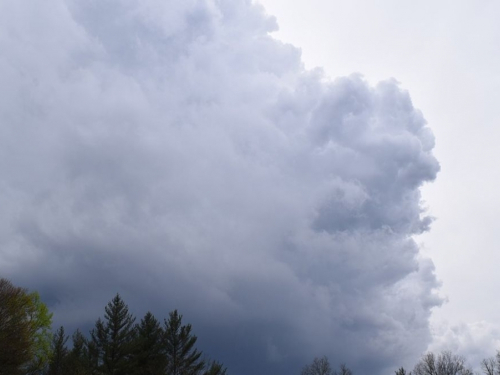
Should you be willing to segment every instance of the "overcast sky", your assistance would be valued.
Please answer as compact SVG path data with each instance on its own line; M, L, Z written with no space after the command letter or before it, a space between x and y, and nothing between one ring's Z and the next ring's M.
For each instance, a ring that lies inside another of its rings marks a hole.
M150 309L160 320L176 307L193 325L203 351L226 364L234 375L294 374L315 356L328 355L333 364L344 362L359 374L388 374L402 365L411 367L425 349L453 349L476 361L495 353L498 334L496 323L500 305L494 297L496 279L495 215L500 201L495 190L497 123L499 26L494 23L500 7L492 1L478 4L386 1L375 3L364 1L341 2L264 0L261 6L246 0L34 1L27 3L11 0L0 2L0 272L16 284L38 290L54 314L54 324L89 329L117 291L139 317Z

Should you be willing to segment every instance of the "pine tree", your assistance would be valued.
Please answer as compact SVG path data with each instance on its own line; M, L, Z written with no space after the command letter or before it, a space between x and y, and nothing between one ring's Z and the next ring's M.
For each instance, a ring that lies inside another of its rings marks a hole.
M91 341L88 346L91 355L93 350L97 355L97 360L92 367L97 370L105 374L114 375L126 375L131 373L130 363L130 359L132 355L132 347L135 334L133 326L135 319L129 312L127 306L118 294L108 304L105 308L104 320L98 319L94 328L91 332Z
M207 368L203 374L204 375L226 375L227 371L227 367L226 369L220 362L216 361L212 361L207 367Z
M80 330L77 329L72 336L73 347L67 356L66 365L67 373L66 371L65 375L84 375L91 374L90 366L91 360L88 347L89 343L83 335Z
M205 364L200 358L202 353L195 349L194 345L197 341L197 337L191 334L191 324L182 326L182 315L178 314L177 309L169 314L169 319L165 321L165 328L164 341L167 363L167 374L172 375L195 375L199 374L203 371Z
M62 325L56 332L53 338L51 347L52 353L50 357L48 370L47 375L66 375L68 371L66 370L67 365L68 355L69 352L66 346L69 337L65 335L65 331Z
M137 336L135 341L134 350L134 357L133 364L137 374L144 375L161 375L165 374L166 368L166 358L163 345L163 337L164 333L158 321L152 313L148 312L137 326L136 331Z

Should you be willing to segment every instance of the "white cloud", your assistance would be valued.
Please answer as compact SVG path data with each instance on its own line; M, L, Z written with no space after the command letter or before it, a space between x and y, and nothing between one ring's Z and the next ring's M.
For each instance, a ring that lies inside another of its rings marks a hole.
M466 358L469 364L479 371L481 367L481 362L485 359L496 355L496 350L500 345L499 335L500 331L498 326L489 322L483 321L468 323L461 322L457 324L442 321L440 322L434 322L431 327L433 339L428 349L430 351L438 352L446 350L462 355Z
M159 315L177 307L191 320L203 343L236 374L293 372L316 355L328 354L332 361L345 361L354 369L381 373L408 362L425 349L430 337L428 322L431 307L441 304L431 262L421 258L411 236L427 229L429 222L420 208L420 184L434 179L439 167L432 154L433 138L420 112L414 109L408 94L391 80L371 88L359 75L328 81L320 71L305 71L296 48L276 41L268 35L276 23L248 1L143 1L67 2L60 0L48 8L43 4L3 3L4 11L16 17L2 17L1 97L9 100L0 106L1 227L0 271L18 282L39 290L51 304L57 321L72 326L91 323L117 290L136 311L150 308Z

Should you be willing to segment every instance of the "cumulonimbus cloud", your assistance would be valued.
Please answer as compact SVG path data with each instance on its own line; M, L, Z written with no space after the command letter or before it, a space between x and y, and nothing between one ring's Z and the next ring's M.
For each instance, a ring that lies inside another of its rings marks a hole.
M138 314L149 308L160 317L176 307L191 321L208 353L226 363L234 374L294 373L314 356L327 354L333 363L344 362L362 373L378 374L415 359L429 342L429 310L440 303L432 263L421 257L412 236L428 229L431 220L422 211L419 187L435 178L439 166L432 154L434 137L407 93L392 79L372 87L359 75L330 80L319 70L304 70L298 49L269 36L277 22L248 0L133 1L86 1L59 0L48 3L39 0L31 2L4 1L0 6L0 190L1 272L21 284L40 290L50 304L57 322L72 327L92 324L106 302L118 291Z

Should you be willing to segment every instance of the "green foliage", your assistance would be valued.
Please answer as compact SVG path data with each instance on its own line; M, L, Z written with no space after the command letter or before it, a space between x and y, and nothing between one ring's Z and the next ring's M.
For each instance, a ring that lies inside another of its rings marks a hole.
M0 374L14 375L19 374L33 374L41 371L47 364L50 354L51 335L50 330L52 315L45 304L41 302L37 292L28 293L26 289L16 287L9 281L5 279L0 279Z
M182 325L182 315L178 314L177 309L169 314L169 319L165 321L165 330L164 343L166 352L167 366L167 374L172 375L196 375L201 373L205 366L204 362L200 359L202 353L195 349L193 345L197 342L197 337L191 334L191 324Z
M0 375L14 375L22 373L21 366L26 363L31 359L31 341L29 327L25 313L26 295L26 290L12 285L7 279L0 279Z
M51 353L51 346L52 336L51 331L52 313L50 313L46 305L42 302L38 293L37 292L33 292L27 295L27 299L28 299L26 312L29 325L29 329L32 340L32 359L27 365L27 372L35 374L41 371L48 364Z
M191 324L182 325L182 316L175 310L170 313L163 329L152 313L148 312L138 325L134 325L135 319L128 311L128 307L118 294L106 305L104 317L97 320L88 340L78 329L72 336L73 345L71 351L67 347L68 338L62 325L52 336L50 329L52 315L36 292L29 293L24 289L12 285L8 280L0 279L0 375L166 375L227 375L227 369L217 361L204 362L201 358L202 353L195 348L197 338L191 332Z

